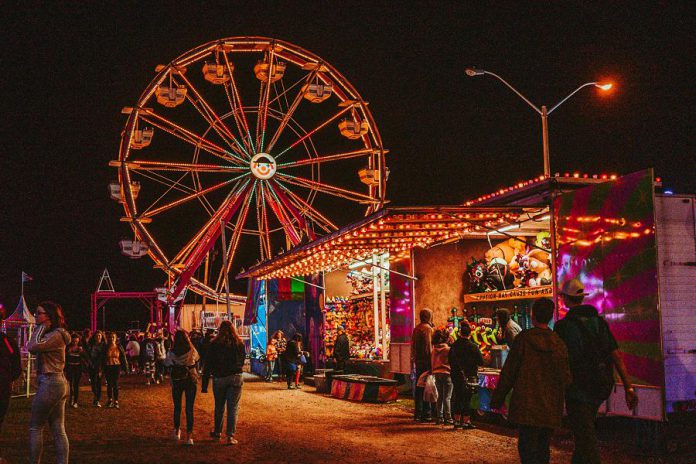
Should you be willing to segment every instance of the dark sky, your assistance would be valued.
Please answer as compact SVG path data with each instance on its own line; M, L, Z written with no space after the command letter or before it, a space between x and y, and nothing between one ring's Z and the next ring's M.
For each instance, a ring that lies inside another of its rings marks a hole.
M693 137L695 23L684 2L584 2L548 2L543 6L471 7L462 2L440 2L405 9L396 2L275 2L266 7L250 2L199 3L89 2L74 7L25 4L2 8L0 83L2 100L0 171L0 302L13 309L18 299L22 269L34 277L26 292L31 306L48 297L64 304L72 327L86 326L90 292L94 290L103 267L108 267L118 290L146 290L162 284L163 274L153 269L148 258L133 262L119 254L117 243L129 230L119 219L123 211L107 197L107 184L116 176L108 161L117 158L119 137L125 121L120 108L133 104L153 76L153 68L200 44L223 37L255 35L279 38L313 51L340 70L368 102L380 130L391 170L388 196L395 205L456 203L542 173L540 118L500 83L491 78L467 78L462 71L472 64L502 75L537 105L553 105L584 81L612 79L617 89L608 96L591 89L578 94L549 118L552 172L627 173L651 166L675 192L693 192L696 167ZM131 305L126 319L142 318Z

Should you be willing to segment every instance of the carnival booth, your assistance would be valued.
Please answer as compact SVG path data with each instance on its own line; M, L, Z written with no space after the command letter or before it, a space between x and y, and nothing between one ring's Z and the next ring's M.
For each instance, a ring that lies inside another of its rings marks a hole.
M614 333L641 401L635 412L626 410L620 384L602 408L608 415L621 415L665 423L668 417L694 413L694 352L687 347L696 343L685 304L695 300L694 269L694 197L662 194L651 169L622 177L574 175L535 178L457 206L385 208L352 225L255 266L241 276L262 280L282 278L311 279L387 253L389 280L388 304L389 344L386 351L390 373L410 374L410 338L418 310L426 306L434 311L434 325L453 329L461 318L466 317L488 364L479 373L479 394L472 399L473 406L486 412L490 391L495 387L506 352L495 317L495 310L505 308L522 328L530 327L529 309L536 298L552 297L557 305L556 321L567 313L556 294L560 284L570 278L580 278L589 294L587 302L597 307ZM333 319L339 321L346 299L326 299L338 309ZM324 346L330 349L331 331Z
M414 285L421 277L414 273L414 248L426 248L459 240L464 234L484 241L488 234L515 223L524 215L539 220L540 208L483 208L435 206L434 207L388 208L377 212L356 223L308 244L300 246L269 261L259 264L240 276L254 279L254 286L270 288L267 295L273 295L272 287L287 278L292 282L304 282L318 294L312 303L306 300L297 304L306 312L304 321L311 344L315 367L331 367L335 336L339 326L344 328L351 342L351 359L346 365L347 374L391 380L395 374L410 375L410 338L414 325ZM275 298L271 296L267 300L269 315ZM343 379L347 382L361 383L370 379ZM453 287L446 279L440 279L446 286ZM335 392L336 396L347 397L343 392ZM269 316L269 333L272 326Z

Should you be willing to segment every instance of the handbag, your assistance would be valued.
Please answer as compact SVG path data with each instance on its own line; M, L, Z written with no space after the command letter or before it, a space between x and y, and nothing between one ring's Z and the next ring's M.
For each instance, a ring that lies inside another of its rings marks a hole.
M301 354L299 358L299 363L304 365L305 364L307 363L307 359L304 354Z
M438 393L434 376L432 375L428 375L425 382L425 386L423 396L423 400L426 402L435 403L438 399Z

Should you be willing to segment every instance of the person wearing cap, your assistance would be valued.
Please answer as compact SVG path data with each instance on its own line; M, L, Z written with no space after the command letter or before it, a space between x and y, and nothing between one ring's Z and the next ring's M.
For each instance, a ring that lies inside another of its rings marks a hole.
M510 318L510 313L508 309L504 308L500 308L495 313L502 336L502 341L510 347L512 346L515 338L522 330L522 329L514 320Z
M500 409L503 405L507 394L512 391L509 408L509 420L518 426L519 437L518 450L521 464L548 464L550 460L550 440L553 430L561 426L564 404L564 389L571 381L567 349L560 337L549 328L548 324L553 319L554 303L549 299L539 299L533 304L532 311L533 328L521 332L515 339L501 373L491 401L491 408Z
M606 322L599 314L595 307L582 303L587 294L581 281L577 279L565 281L560 290L561 298L568 310L566 317L557 322L554 329L567 346L572 376L572 382L566 390L566 408L569 424L575 438L575 447L572 460L573 464L591 464L600 463L600 456L595 421L600 406L603 401L594 392L592 375L587 374L592 371L591 360L597 356L592 354L601 349L609 354L611 362L618 373L624 386L626 404L631 411L638 405L638 399L621 356L617 343Z
M422 308L419 313L420 323L413 329L411 340L411 361L412 365L415 369L415 381L417 382L420 378L422 374L431 369L432 337L433 330L432 317L432 311L427 308ZM415 386L414 391L415 408L414 419L428 422L432 420L432 413L431 404L423 402L424 387Z

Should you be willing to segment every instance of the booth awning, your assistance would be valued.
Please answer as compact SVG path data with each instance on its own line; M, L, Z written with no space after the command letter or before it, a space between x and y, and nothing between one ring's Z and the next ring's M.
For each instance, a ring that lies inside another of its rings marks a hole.
M478 207L456 206L424 206L420 207L391 207L380 210L365 218L309 243L297 247L240 273L236 278L251 278L264 279L311 275L323 271L339 268L357 260L365 260L376 254L389 253L392 260L404 257L414 247L426 248L441 243L449 243L465 238L484 238L488 235L507 235L506 231L515 228L514 235L521 235L524 223L532 221L547 221L548 209L536 207Z

